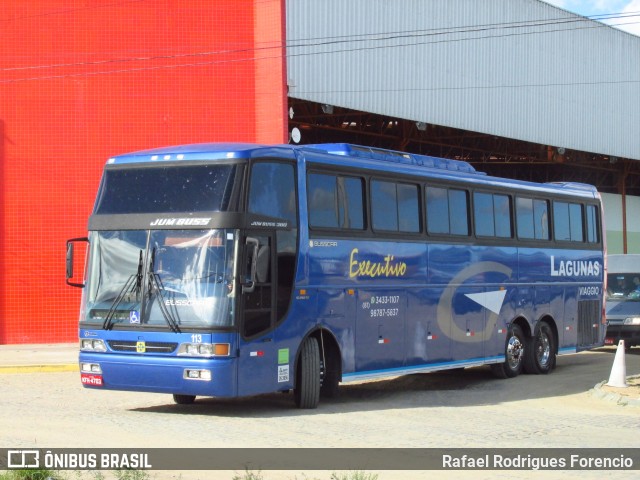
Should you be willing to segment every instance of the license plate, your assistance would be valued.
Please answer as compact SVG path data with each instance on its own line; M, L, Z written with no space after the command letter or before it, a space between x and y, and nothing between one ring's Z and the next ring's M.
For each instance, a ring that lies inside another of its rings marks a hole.
M82 384L90 386L101 387L104 385L102 376L93 374L81 373L81 380Z
M613 345L614 343L614 339L610 338L605 338L605 342L604 340L605 345Z

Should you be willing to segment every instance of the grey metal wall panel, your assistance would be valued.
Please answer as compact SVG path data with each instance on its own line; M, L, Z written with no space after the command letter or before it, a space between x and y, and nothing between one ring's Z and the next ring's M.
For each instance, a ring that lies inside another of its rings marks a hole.
M640 38L562 10L538 0L287 0L287 66L290 97L543 144L640 160Z

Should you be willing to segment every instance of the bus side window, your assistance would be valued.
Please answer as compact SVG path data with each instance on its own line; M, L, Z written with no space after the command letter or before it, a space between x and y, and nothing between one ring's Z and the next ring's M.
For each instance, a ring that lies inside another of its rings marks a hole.
M555 201L553 205L555 240L566 241L583 242L582 210L582 205L574 203Z
M292 165L284 163L273 163L262 162L253 164L250 188L248 212L288 220L290 229L297 225L296 191L294 181L294 170Z
M517 197L516 200L516 209L517 229L518 237L521 239L549 240L548 211L548 202L545 200Z
M463 190L451 189L438 187L426 186L427 230L429 234L439 234L469 236L468 208L468 199L467 192Z
M331 175L332 174L309 173L308 178L308 193L309 225L313 228L349 229L362 230L364 226L363 184L361 178Z
M534 213L535 239L540 240L550 240L549 215L548 217L549 203L547 200L536 200L533 201Z
M598 221L597 210L596 206L592 205L587 205L587 243L598 243L600 239L599 240L598 233Z
M371 180L371 195L372 223L374 230L382 230L396 232L416 233L420 232L420 213L417 185L407 184L377 180Z
M488 237L511 238L512 234L511 219L511 209L509 196L500 194L475 192L474 195L474 216L477 236Z

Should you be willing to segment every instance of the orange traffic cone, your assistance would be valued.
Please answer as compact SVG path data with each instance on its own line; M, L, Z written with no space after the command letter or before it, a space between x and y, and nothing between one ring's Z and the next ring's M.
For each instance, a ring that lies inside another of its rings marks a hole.
M628 387L626 380L625 351L624 340L620 340L618 345L609 379L607 386L624 388Z

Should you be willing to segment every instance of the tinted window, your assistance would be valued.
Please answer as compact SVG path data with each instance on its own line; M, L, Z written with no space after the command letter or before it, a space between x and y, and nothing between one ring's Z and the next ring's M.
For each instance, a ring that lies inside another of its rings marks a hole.
M509 238L512 236L511 223L511 217L510 200L508 196L495 194L493 195L496 237Z
M553 208L554 216L554 236L556 240L567 241L571 240L569 225L569 212L568 203L562 202L554 202Z
M397 187L399 226L399 230L402 232L416 233L420 231L420 216L419 209L418 188L416 185L402 184L398 184Z
M427 187L426 192L427 214L427 225L428 233L435 234L446 234L450 233L450 216L449 209L448 190L444 188Z
M371 183L371 194L372 220L373 228L377 230L396 231L411 233L420 231L418 199L418 189L416 185L402 184L391 182L373 180Z
M469 235L468 195L466 191L450 189L448 193L449 201L450 227L450 233L456 235Z
M547 201L543 200L523 198L518 197L516 201L517 229L519 238L527 239L549 240L548 215L548 205Z
M157 213L218 211L238 211L240 192L236 181L242 178L243 165L218 165L177 166L173 165L138 168L108 168L104 173L95 208L97 214Z
M294 171L293 165L282 163L257 163L253 165L250 185L249 204L249 212L288 220L293 227L297 224Z
M580 242L584 240L583 235L582 210L582 206L578 204L569 204L569 215L571 235L571 240L574 241L580 241Z
M596 207L592 205L588 205L586 208L587 214L587 242L592 243L599 243L598 227L597 212Z
M362 181L360 178L346 177L337 177L338 188L338 192L341 192L343 200L338 202L339 210L339 225L344 228L353 229L364 229L364 214Z
M363 191L361 178L339 176L323 174L308 174L308 194L309 222L312 227L331 228L364 229Z
M371 181L371 188L372 225L375 230L383 230L398 231L398 217L396 193L395 183L376 181Z
M493 206L493 199L491 194L481 193L474 193L474 208L475 230L477 236L495 236L495 226Z
M510 198L506 195L483 193L474 193L474 216L476 227L476 234L479 236L492 236L504 238L510 238L512 234L511 221Z
M539 240L549 240L550 238L549 220L548 209L549 211L548 201L544 200L533 200L534 212L534 220L535 238Z
M311 174L309 177L309 199L309 222L311 226L319 227L338 228L337 199L336 177L331 175Z
M426 192L427 222L427 226L429 234L441 234L468 235L468 220L467 197L466 191L434 187L427 187Z
M578 204L563 202L554 202L554 235L556 240L565 241L583 242L582 211L582 206Z
M534 239L534 222L533 203L533 199L517 198L516 203L517 233L519 238L528 239Z

